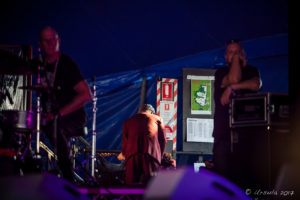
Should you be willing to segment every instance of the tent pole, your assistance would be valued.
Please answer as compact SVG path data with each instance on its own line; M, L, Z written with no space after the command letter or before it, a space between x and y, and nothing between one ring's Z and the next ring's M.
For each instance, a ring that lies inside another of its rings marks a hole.
M142 107L145 102L146 87L146 83L147 83L146 77L143 77L142 85L141 90L140 100L139 109L139 113Z

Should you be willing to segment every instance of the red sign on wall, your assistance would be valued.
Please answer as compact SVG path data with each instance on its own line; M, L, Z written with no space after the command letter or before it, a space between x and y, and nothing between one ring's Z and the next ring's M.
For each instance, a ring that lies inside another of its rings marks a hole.
M165 104L165 109L166 111L170 110L170 105L169 104Z
M165 101L173 101L173 96L174 98L173 94L174 92L173 83L167 82L163 82L162 85L162 100Z

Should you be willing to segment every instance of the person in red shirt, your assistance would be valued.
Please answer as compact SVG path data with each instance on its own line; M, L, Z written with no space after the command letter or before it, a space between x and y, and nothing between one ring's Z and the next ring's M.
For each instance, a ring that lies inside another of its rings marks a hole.
M164 129L164 125L161 118L155 114L154 108L150 104L146 104L141 108L139 113L126 120L123 125L122 148L122 153L125 157L126 175L126 184L146 184L153 175L154 177L160 166L161 162L166 146L166 139Z

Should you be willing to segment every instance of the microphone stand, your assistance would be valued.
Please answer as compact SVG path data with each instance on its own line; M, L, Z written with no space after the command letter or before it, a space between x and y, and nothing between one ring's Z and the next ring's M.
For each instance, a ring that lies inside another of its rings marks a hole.
M94 179L95 177L95 170L96 152L96 113L97 109L96 105L97 101L96 92L95 78L93 75L92 79L92 83L93 83L92 87L93 99L92 97L93 107L93 111L92 109L93 115L92 132L92 164L91 174Z
M40 170L41 168L41 163L40 146L40 142L41 122L41 91L37 91L37 109L36 107L37 112L37 116L36 123L37 123L36 128L36 152L34 156L36 167L36 168ZM41 86L41 73L42 67L41 63L38 67L37 80L37 85L40 86ZM41 56L41 51L39 47L38 49L38 54L40 58Z
M40 149L40 129L41 113L41 94L39 90L37 93L37 125L36 130L37 128L36 139L36 154L39 155ZM42 66L40 64L38 67L37 81L37 85L40 86L41 86L41 70ZM38 52L39 56L41 56L41 52L40 48L38 48Z

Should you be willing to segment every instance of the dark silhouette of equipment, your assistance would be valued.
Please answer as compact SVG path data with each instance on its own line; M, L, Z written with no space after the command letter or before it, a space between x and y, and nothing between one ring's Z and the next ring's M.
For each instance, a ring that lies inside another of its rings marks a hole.
M231 136L232 160L232 175L234 182L245 188L252 188L270 190L274 189L276 179L278 175L280 167L284 164L287 156L286 148L288 144L289 132L289 102L287 94L269 93L260 93L256 94L249 94L233 98L231 102L230 116Z

